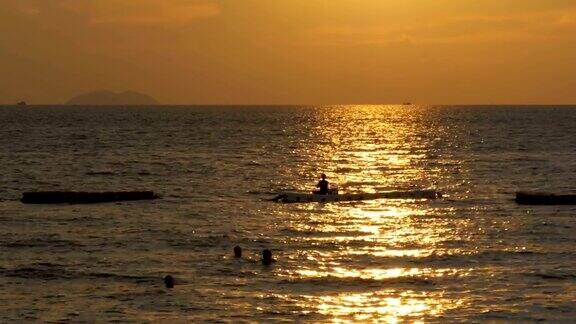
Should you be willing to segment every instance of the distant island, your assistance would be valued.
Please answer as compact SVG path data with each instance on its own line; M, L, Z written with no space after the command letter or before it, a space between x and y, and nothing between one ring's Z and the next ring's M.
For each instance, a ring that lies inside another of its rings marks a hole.
M95 105L99 106L114 105L159 105L158 101L147 95L133 91L127 91L119 93L106 90L96 91L79 95L69 100L66 104L69 105Z

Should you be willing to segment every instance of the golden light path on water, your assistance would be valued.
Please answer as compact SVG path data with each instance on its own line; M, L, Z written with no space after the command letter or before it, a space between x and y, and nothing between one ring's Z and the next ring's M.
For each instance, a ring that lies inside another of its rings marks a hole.
M465 300L452 300L444 296L444 291L419 291L396 289L384 289L371 292L352 292L319 296L315 295L303 295L298 302L305 308L314 307L318 313L328 316L335 322L373 321L395 323L409 319L417 323L419 318L440 316L447 310L464 306ZM371 247L347 248L334 252L340 256L362 256L367 255L384 258L423 258L439 253L433 248L441 238L437 233L417 231L410 223L410 217L426 215L422 210L412 210L408 208L393 207L379 211L368 208L365 213L359 208L350 208L348 215L355 223L339 228L344 232L344 236L316 237L314 241L328 241L346 244L357 240L370 242ZM365 267L360 269L353 266L341 266L332 253L318 253L310 257L317 262L314 268L302 268L289 273L282 273L286 277L313 281L324 278L357 280L359 285L364 285L364 280L393 283L412 283L428 285L432 280L443 277L467 277L472 269L436 268L418 266L410 267L388 267L384 266L375 268ZM326 225L314 228L318 232L337 232L338 226ZM399 223L398 231L390 232L383 225L390 220ZM430 248L419 248L403 249L402 246L412 246L414 240ZM349 232L359 233L353 236L345 236ZM396 246L400 248L390 248L386 246Z
M312 294L300 296L295 302L308 311L320 313L336 322L357 321L381 321L393 323L408 320L418 322L428 318L440 318L445 311L463 306L466 300L455 300L445 296L444 291L435 289L418 289L419 285L428 286L436 280L448 277L465 278L473 269L429 266L416 260L436 256L469 253L456 247L449 249L441 244L447 240L462 240L461 233L453 228L459 223L448 224L443 221L435 221L436 210L427 202L418 200L397 200L327 205L322 207L324 212L317 212L318 206L309 205L299 207L307 216L305 221L292 223L294 231L313 234L301 239L311 246L327 243L335 244L336 249L332 251L321 250L308 252L307 257L311 264L282 272L281 276L295 280L314 281L325 279L344 280L350 287L338 293ZM353 109L318 112L318 125L313 135L324 140L318 146L304 146L296 153L306 157L315 156L325 164L333 182L340 184L341 191L354 192L373 192L387 190L405 190L435 187L434 179L446 176L441 168L430 168L424 161L435 154L434 148L441 140L442 130L428 128L426 114L416 109L405 110L401 107L389 107L382 109L371 107L357 107ZM357 290L364 284L374 288ZM349 260L359 260L356 264ZM329 119L330 127L325 125ZM318 166L312 164L311 170ZM295 297L280 296L287 299Z
M395 323L409 319L415 322L419 322L418 318L440 316L447 310L460 307L467 301L463 300L452 300L444 296L444 291L425 292L397 289L385 289L372 292L353 292L320 296L314 295L302 295L299 303L305 308L312 306L316 308L318 313L331 317L334 322L373 321ZM407 208L392 207L381 211L368 210L364 213L360 208L351 208L347 214L355 220L355 224L344 227L344 231L364 233L360 236L333 236L313 239L317 241L326 241L346 243L355 240L370 242L372 247L348 248L335 252L340 256L362 256L368 254L375 257L389 258L423 258L437 253L433 248L440 238L436 233L424 232L416 232L414 227L410 226L409 217L426 215L422 210L411 210ZM339 266L338 262L334 262L335 255L318 253L314 258L317 263L314 268L302 268L291 273L285 273L284 276L312 280L326 278L358 280L358 285L364 285L363 280L396 283L408 282L427 285L433 279L443 277L466 277L472 269L434 268L422 267L395 267L361 268ZM416 240L421 244L431 248L393 249L385 247L383 245L398 246L411 245L411 240ZM391 233L383 228L383 224L389 221L398 222L400 230ZM335 225L326 225L314 229L319 232L335 232Z
M320 313L329 315L333 317L334 322L339 322L362 321L375 320L392 323L396 323L407 317L412 318L425 315L430 315L437 316L451 306L458 307L460 302L450 306L441 304L442 296L416 296L411 292L405 292L403 297L386 297L392 292L386 291L372 293L348 294L336 296L327 296L316 299ZM352 316L352 320L346 320L340 318L348 318ZM415 323L421 322L415 319Z

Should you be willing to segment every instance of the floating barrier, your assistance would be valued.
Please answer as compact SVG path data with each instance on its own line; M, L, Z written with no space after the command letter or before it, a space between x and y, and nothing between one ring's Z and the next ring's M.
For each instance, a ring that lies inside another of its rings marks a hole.
M77 204L82 204L99 203L125 201L146 200L158 199L160 196L151 191L136 191L114 192L84 192L62 191L48 191L44 192L24 192L20 202L27 204L60 204L64 203Z
M296 192L286 192L280 193L271 200L276 202L289 203L325 202L356 201L383 199L437 199L442 197L441 193L434 190L416 190L412 191L394 191L374 193L334 194L320 194Z
M550 193L524 192L517 192L515 200L517 204L528 205L576 205L576 194L566 194L558 195Z

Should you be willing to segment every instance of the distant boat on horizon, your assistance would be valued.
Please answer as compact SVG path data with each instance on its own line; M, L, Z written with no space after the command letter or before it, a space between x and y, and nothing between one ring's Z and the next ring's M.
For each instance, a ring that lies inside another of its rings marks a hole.
M17 103L17 106L25 106L28 104L24 101L21 101Z
M401 104L405 106L411 105L413 104L409 102L405 102Z

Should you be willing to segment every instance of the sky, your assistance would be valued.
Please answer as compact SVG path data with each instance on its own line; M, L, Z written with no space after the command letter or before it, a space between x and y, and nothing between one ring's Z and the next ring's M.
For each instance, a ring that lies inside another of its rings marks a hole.
M95 90L137 91L151 95L164 104L390 104L406 102L425 104L576 104L576 1L572 0L0 0L0 103L14 103L21 100L41 104L61 103L78 94Z

